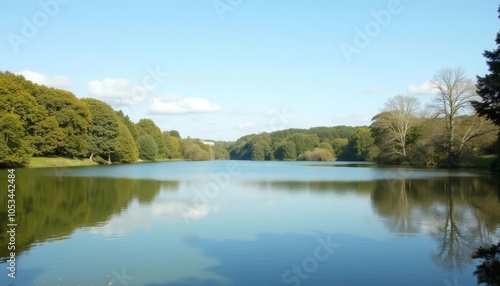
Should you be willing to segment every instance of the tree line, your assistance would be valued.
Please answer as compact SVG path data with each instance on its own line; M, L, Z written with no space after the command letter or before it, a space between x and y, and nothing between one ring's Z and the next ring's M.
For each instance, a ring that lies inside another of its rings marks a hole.
M195 139L182 139L178 131L163 131L150 119L142 119L135 123L121 111L117 111L103 101L91 98L80 99L70 92L33 83L22 76L7 72L0 72L0 166L5 167L28 166L32 157L60 156L70 158L81 158L86 157L96 162L105 164L116 163L131 163L139 160L150 161L169 159L207 160L215 158L228 159L227 155L218 143L212 148Z
M292 129L244 136L228 147L231 159L248 160L312 160L317 161L332 160L355 161L372 161L382 164L402 164L455 167L470 166L475 159L484 155L493 155L498 153L498 143L499 125L493 119L481 115L476 107L483 102L473 80L466 78L465 73L461 68L443 68L434 75L431 84L436 91L429 105L423 106L417 97L406 95L398 95L391 98L385 103L380 113L374 116L370 126L349 127L351 126L319 127L308 129Z

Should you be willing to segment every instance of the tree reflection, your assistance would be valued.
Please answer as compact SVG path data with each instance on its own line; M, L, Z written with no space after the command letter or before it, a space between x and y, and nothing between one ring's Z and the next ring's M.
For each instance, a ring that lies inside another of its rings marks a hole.
M155 198L160 189L177 190L179 182L164 182L152 180L140 180L93 177L66 177L62 179L56 176L42 177L33 176L29 179L18 180L16 186L17 190L16 195L16 252L17 256L30 248L33 244L66 237L74 232L77 228L95 226L103 223L110 219L113 214L123 211L135 197L141 204L148 204ZM0 260L3 264L8 254L6 231L6 224L1 224L0 229ZM0 205L6 205L7 196L0 196ZM7 217L6 208L1 208L0 217ZM0 181L0 188L7 189L4 181Z
M500 222L500 203L497 197L498 178L481 176L467 177L451 177L427 179L411 179L401 176L401 178L379 181L372 193L372 203L376 212L385 219L385 224L390 231L401 234L413 234L423 230L433 236L438 245L432 255L433 260L443 268L449 271L463 271L464 266L472 262L471 256L477 246L491 241L492 234L496 233Z
M411 181L405 178L394 179L378 182L377 187L372 194L372 201L379 214L387 219L386 224L391 231L403 234L417 233L419 229L419 221L414 218L412 206L412 200L409 194L411 192L412 186Z

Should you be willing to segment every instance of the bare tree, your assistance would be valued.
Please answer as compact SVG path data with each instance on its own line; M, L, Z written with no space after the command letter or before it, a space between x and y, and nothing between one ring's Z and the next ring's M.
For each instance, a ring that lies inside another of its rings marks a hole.
M473 109L471 103L477 96L475 89L475 82L467 78L463 69L459 68L443 68L436 73L431 81L433 87L439 91L435 98L434 106L439 116L444 116L446 122L447 136L448 159L450 167L458 167L459 163L458 158L459 152L456 140L456 120L459 116L472 113Z
M377 144L384 155L388 157L389 160L400 159L405 160L408 155L408 139L411 128L415 125L417 117L416 115L419 109L420 104L416 97L410 96L397 95L386 102L383 110L381 113L374 117L372 127L375 130L377 138Z

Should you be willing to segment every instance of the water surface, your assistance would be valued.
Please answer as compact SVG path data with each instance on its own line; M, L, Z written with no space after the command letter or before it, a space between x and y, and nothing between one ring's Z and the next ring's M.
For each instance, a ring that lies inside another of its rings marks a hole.
M0 282L18 285L145 285L151 286L184 285L477 285L472 273L477 262L471 260L471 254L477 245L499 241L500 207L499 178L486 173L475 172L381 167L364 164L290 162L257 162L211 161L207 162L173 162L77 168L31 169L17 169L16 203L18 228L16 235L17 279L8 279L5 272L8 256L6 236L1 237L0 249L2 274ZM2 195L0 201L4 207L8 197ZM7 218L6 208L2 208L1 217ZM0 188L6 190L6 182L2 179ZM5 234L8 226L1 224L1 231Z

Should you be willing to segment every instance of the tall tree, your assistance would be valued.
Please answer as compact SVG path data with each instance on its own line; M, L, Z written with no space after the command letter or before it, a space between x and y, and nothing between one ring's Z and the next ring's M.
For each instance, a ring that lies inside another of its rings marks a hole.
M156 142L152 136L148 134L144 134L139 136L139 157L144 160L147 161L155 161L157 157L158 153L158 147L156 143Z
M419 103L417 97L398 95L386 101L383 111L374 117L371 127L376 140L377 145L381 151L379 156L383 156L382 161L395 162L399 163L407 161L408 153L408 145L412 140L410 133L417 120L417 114L419 107Z
M108 163L111 163L111 154L116 152L117 147L118 125L118 119L113 109L106 103L96 99L90 98L81 99L88 105L92 115L92 122L89 129L88 148L89 159L92 160L95 155L107 155L108 159Z
M112 155L113 160L116 161L126 163L131 163L137 161L139 156L138 152L138 148L132 135L128 127L122 118L118 117L117 123L119 128L117 129L118 133L116 139L116 147L115 151Z
M11 113L0 114L0 167L11 167L26 166L29 164L32 154L32 150L27 142L24 138L23 129L23 123L18 115Z
M167 152L166 143L164 139L160 128L150 119L140 119L136 126L139 136L148 134L148 135L152 136L155 141L157 145L158 151L158 158L166 158L167 156Z
M473 105L479 115L483 116L493 121L495 124L500 126L500 32L498 32L495 41L497 45L497 48L491 51L484 51L483 56L487 59L486 62L490 73L482 77L477 76L477 82L476 86L477 90L477 94L481 97L482 101L473 101ZM500 6L498 9L500 15Z
M87 104L80 100L73 94L67 91L50 88L43 86L37 86L32 92L38 103L45 107L49 115L54 116L58 123L58 127L62 129L64 137L60 138L58 146L54 152L55 155L66 156L85 156L88 150L87 141L88 143L88 132L92 116Z
M443 68L436 73L431 81L432 85L438 92L435 98L435 105L438 115L443 115L446 123L447 135L448 161L449 167L459 167L459 152L457 146L455 135L457 126L456 124L456 120L460 115L464 115L471 111L471 101L476 97L474 82L470 79L466 78L465 72L459 67L457 68Z

